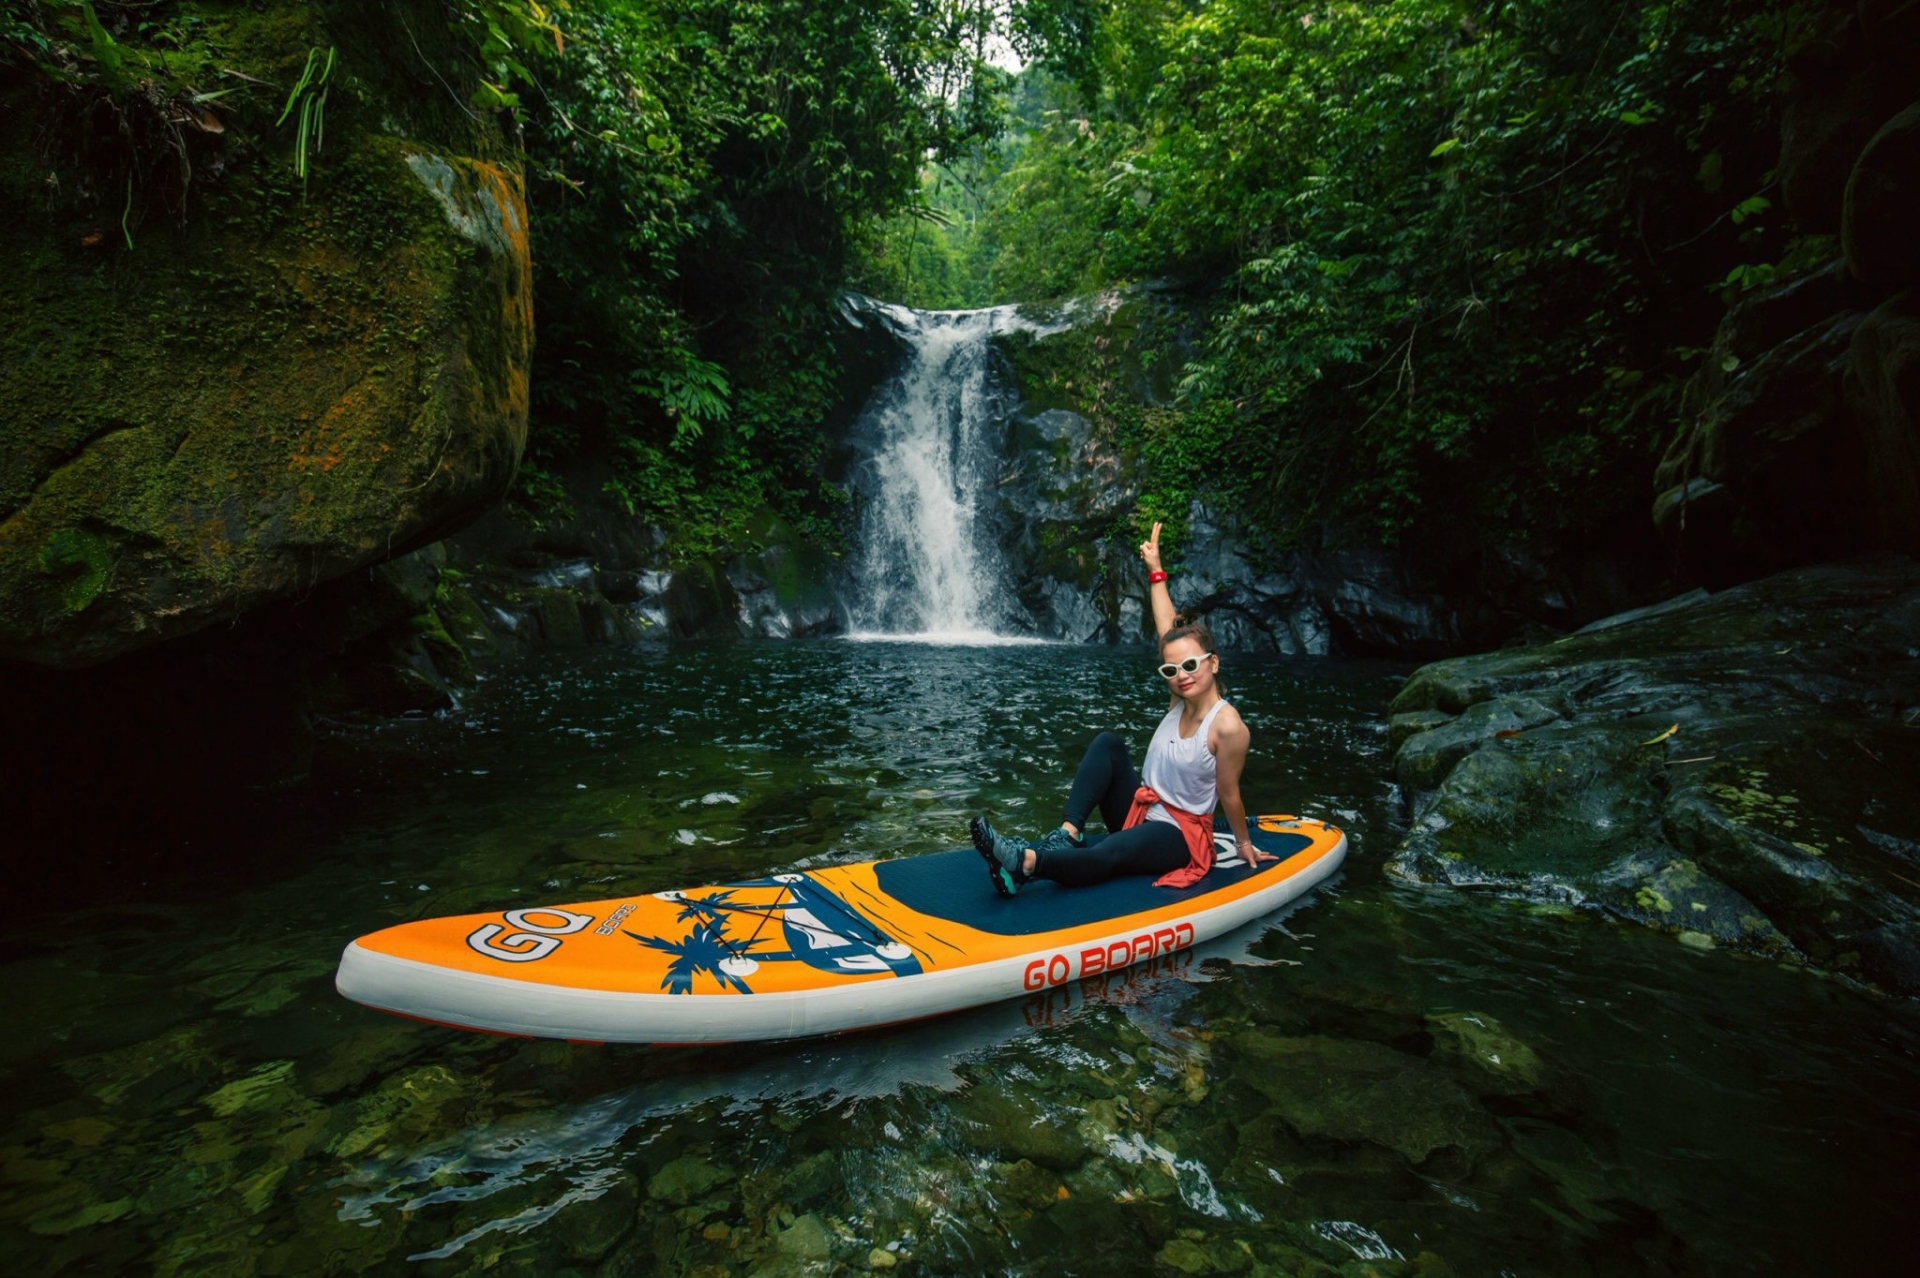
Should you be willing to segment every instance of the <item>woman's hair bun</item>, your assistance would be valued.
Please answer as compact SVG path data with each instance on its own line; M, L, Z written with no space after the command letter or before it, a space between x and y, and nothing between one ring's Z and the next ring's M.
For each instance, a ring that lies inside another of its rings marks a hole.
M1204 622L1197 619L1189 619L1183 614L1175 616L1175 624L1160 637L1160 647L1163 652L1168 644L1180 639L1191 638L1197 641L1206 652L1217 652L1214 638L1209 628Z

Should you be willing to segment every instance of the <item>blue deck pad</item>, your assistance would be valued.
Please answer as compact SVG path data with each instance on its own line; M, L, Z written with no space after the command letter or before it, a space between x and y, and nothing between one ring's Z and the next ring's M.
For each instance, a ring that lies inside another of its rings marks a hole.
M1030 882L1013 898L1003 898L994 891L983 858L972 848L883 862L875 866L879 887L884 893L917 912L999 936L1024 936L1129 916L1173 904L1193 901L1256 874L1267 874L1312 843L1310 838L1294 833L1255 831L1254 840L1257 849L1281 857L1255 870L1243 864L1215 867L1203 880L1186 890L1155 887L1153 876L1125 876L1094 885L1063 887L1042 879ZM1090 833L1087 845L1096 847L1106 836Z

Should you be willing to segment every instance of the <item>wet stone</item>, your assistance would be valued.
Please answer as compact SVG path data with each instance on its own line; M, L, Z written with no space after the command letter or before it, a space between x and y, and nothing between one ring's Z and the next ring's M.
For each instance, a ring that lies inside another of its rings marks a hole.
M1457 716L1417 734L1409 736L1395 753L1395 768L1401 784L1409 790L1429 790L1435 788L1462 759L1485 744L1518 735L1560 718L1560 711L1530 696L1508 695L1475 704ZM1395 720L1412 719L1412 715L1396 715Z
M638 1180L629 1173L621 1172L596 1197L579 1199L569 1204L551 1218L551 1227L566 1254L576 1259L591 1260L605 1255L634 1224L639 1196Z
M781 1256L799 1262L825 1262L830 1258L831 1234L818 1216L810 1213L796 1219L791 1226L781 1231L774 1240L776 1250Z
M703 1196L710 1190L732 1179L731 1174L701 1158L686 1156L671 1161L650 1179L647 1186L648 1197L678 1207L685 1207Z
M995 1197L1028 1210L1043 1210L1053 1205L1063 1187L1060 1178L1054 1173L1023 1159L1015 1163L994 1163L989 1171Z
M1709 874L1692 861L1684 858L1669 862L1654 873L1621 886L1604 897L1608 910L1637 922L1679 935L1698 934L1753 951L1785 957L1794 953L1792 945L1751 901Z
M1579 897L1578 884L1644 857L1649 869L1671 855L1662 844L1658 756L1641 745L1644 728L1591 728L1575 736L1564 732L1492 742L1461 759L1420 813L1388 872L1415 881L1516 891L1539 899Z
M1279 1038L1249 1031L1236 1037L1233 1047L1249 1063L1248 1082L1275 1102L1276 1113L1304 1137L1373 1143L1397 1152L1416 1165L1442 1149L1455 1149L1471 1158L1499 1146L1500 1136L1487 1114L1456 1084L1430 1063L1377 1044L1317 1037Z
M1440 727L1450 721L1455 716L1439 710L1419 710L1390 716L1388 751L1390 756L1398 753L1402 745L1411 738Z
M1073 1168L1085 1160L1092 1149L1087 1137L1058 1106L1049 1105L1045 1098L1010 1094L991 1084L977 1084L954 1099L951 1106L957 1132L974 1145L1014 1161L1024 1160L1059 1171Z

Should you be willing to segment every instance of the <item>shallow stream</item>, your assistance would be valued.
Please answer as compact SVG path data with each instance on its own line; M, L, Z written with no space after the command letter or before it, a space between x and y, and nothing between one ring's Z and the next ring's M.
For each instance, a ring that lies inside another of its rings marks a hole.
M591 899L958 845L974 809L1044 830L1085 740L1114 726L1142 747L1165 696L1141 653L1078 647L968 648L828 641L551 655L490 677L447 719L329 725L313 793L199 830L168 831L38 912L16 902L0 955L0 995L15 1025L0 1041L0 1253L16 1273L704 1275L892 1270L904 1273L1707 1274L1876 1272L1910 1263L1913 1142L1920 1133L1920 1015L1843 983L1565 911L1395 887L1379 875L1400 819L1385 764L1384 708L1404 669L1305 659L1232 664L1230 690L1256 733L1245 789L1257 809L1320 815L1351 833L1345 875L1281 916L1147 971L889 1031L769 1047L655 1050L490 1038L390 1018L340 1000L329 978L345 941L395 921L509 904Z

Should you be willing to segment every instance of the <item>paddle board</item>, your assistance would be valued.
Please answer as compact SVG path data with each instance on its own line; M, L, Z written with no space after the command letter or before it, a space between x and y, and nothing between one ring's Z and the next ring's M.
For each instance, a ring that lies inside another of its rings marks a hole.
M370 1007L427 1021L498 1034L590 1041L683 1044L756 1041L821 1035L899 1022L1034 993L1183 950L1285 905L1333 873L1346 853L1345 834L1317 820L1264 815L1251 822L1255 847L1280 859L1254 867L1241 860L1229 832L1216 830L1216 867L1193 887L1171 891L1142 875L1073 888L1036 880L1011 899L996 895L979 854L971 849L781 873L759 879L600 901L535 906L410 922L361 937L345 947L335 981L340 994Z

